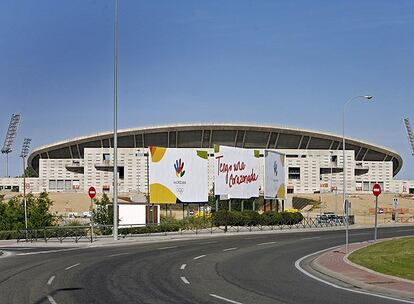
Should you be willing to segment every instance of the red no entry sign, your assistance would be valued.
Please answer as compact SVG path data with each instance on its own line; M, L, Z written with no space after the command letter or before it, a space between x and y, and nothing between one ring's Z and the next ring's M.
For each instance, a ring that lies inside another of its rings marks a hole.
M378 197L381 193L381 186L377 183L375 184L374 185L372 190L374 195L374 196Z
M88 194L91 199L93 199L96 195L96 189L94 187L90 187L88 190Z

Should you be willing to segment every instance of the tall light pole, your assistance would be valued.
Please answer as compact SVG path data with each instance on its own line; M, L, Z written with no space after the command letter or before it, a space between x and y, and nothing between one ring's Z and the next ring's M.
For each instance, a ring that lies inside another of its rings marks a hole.
M374 97L370 95L360 95L351 98L344 103L343 110L342 121L343 141L342 145L343 151L343 202L345 210L346 235L346 253L348 253L349 235L349 216L348 212L349 208L348 204L346 204L346 190L347 186L346 181L346 160L345 151L346 149L345 144L346 146L345 137L345 114L346 106L352 101L360 98L368 100L370 100Z
M31 139L29 138L25 138L23 142L23 144L20 156L22 158L23 164L23 197L24 205L25 225L25 229L26 243L28 239L28 231L27 233L28 225L27 211L26 190L26 158L28 155Z
M12 150L17 134L18 127L20 123L21 119L21 115L19 114L12 114L11 118L6 135L3 147L1 150L1 153L6 155L5 177L9 177L8 166L8 156L12 151Z
M118 0L115 0L114 17L114 151L113 155L114 161L113 180L114 184L113 189L113 239L118 241L118 176L117 153L117 139L118 117Z

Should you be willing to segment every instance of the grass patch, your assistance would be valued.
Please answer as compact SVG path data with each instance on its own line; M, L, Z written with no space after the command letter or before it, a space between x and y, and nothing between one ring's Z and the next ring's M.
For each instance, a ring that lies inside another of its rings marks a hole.
M350 261L378 272L411 280L414 280L414 237L409 237L396 240L385 241L380 243L374 244L356 251L349 256Z

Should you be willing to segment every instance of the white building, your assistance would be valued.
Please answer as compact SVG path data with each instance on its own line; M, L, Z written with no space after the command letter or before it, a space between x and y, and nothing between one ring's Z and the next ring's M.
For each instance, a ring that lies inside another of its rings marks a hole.
M207 149L211 155L215 144L261 150L272 149L286 154L288 183L288 193L314 193L330 191L343 192L343 167L342 138L337 135L306 130L270 126L223 124L188 124L136 129L120 130L118 137L118 157L119 191L126 193L147 193L148 185L148 146L154 146ZM90 186L94 186L98 192L112 192L113 184L113 137L111 132L106 132L51 144L35 149L29 157L28 163L39 175L39 179L30 179L30 191L71 192L86 192ZM362 141L348 138L346 142L346 159L347 193L355 193L370 192L374 183L379 182L384 192L414 194L414 181L397 181L392 179L402 167L402 157L392 150ZM11 190L10 186L19 186L22 190L22 182L12 179L0 179L0 190ZM213 159L211 156L209 164L209 188L213 189Z

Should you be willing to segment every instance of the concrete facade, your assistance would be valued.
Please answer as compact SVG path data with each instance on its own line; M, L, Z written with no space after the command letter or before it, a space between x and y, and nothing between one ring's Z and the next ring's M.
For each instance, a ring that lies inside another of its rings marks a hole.
M51 192L77 192L86 193L90 186L94 186L98 193L113 191L113 148L84 148L84 159L40 159L39 178L33 178L27 179L30 184L29 191L38 192L44 191ZM288 193L301 193L305 194L331 192L343 193L343 155L341 150L296 150L272 149L286 155L286 172ZM399 181L393 179L392 168L392 161L377 162L373 161L356 161L354 151L347 150L346 155L347 193L370 193L374 183L380 183L384 193L409 193L414 190L414 181ZM124 148L118 148L118 163L119 169L118 178L119 193L137 193L148 194L148 149ZM16 186L22 188L22 178L7 179L3 177L0 181L0 189L7 185L9 190ZM209 157L208 170L208 182L209 192L213 189L213 184L214 157ZM260 158L260 173L263 178L264 166L264 158ZM206 149L210 155L214 153L213 149ZM261 179L261 189L263 189L263 179ZM260 149L261 153L264 154L264 149Z

